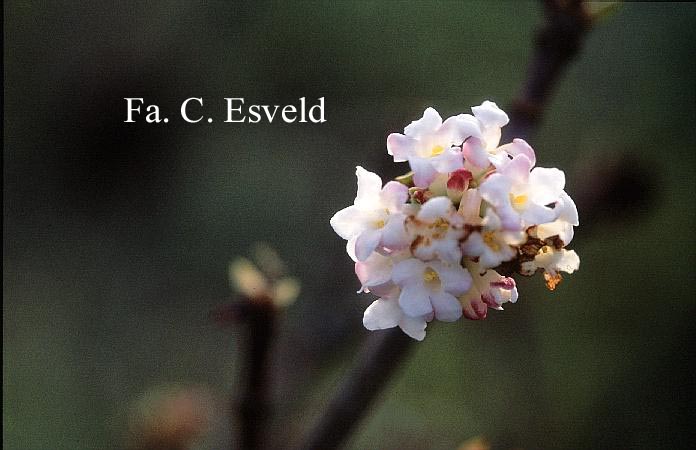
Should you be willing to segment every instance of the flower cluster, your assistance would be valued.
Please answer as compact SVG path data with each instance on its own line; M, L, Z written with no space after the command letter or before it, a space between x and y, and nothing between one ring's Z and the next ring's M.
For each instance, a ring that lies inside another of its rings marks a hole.
M552 291L562 279L559 272L571 273L580 266L576 252L564 248L573 238L573 227L579 224L576 206L564 190L565 176L559 169L536 167L535 151L521 138L500 146L501 128L508 123L508 116L493 102L486 101L472 109L473 114L462 114L443 120L433 108L426 109L422 118L406 126L404 134L394 133L387 138L387 150L396 162L409 162L410 173L383 184L379 176L358 166L356 171L358 187L354 204L336 213L330 223L338 235L347 240L347 252L355 262L355 271L362 286L359 292L370 292L379 297L365 311L363 323L370 330L399 327L412 338L423 340L427 323L434 319L450 322L464 316L472 321L486 318L488 309L502 310L503 303L516 302L518 295L513 273L529 276L542 271L548 288Z

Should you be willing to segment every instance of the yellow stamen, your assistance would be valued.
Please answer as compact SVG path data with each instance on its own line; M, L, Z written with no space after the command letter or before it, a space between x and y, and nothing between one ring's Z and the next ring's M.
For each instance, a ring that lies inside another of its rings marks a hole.
M518 195L516 196L512 194L510 194L510 200L512 204L513 207L517 209L522 208L523 208L528 200L528 196L523 194L522 195Z
M544 273L544 277L546 284L547 288L551 291L555 290L558 284L560 284L563 278L562 277L560 273L557 273L553 275L546 272Z
M383 220L379 220L375 222L375 224L376 228L380 229L384 227L385 225L385 221Z
M439 155L444 152L444 147L439 145L438 146L434 146L431 150L431 157Z
M495 236L495 232L491 231L488 231L483 233L483 240L486 245L494 251L497 252L501 250L500 244L496 241Z
M435 283L440 281L438 274L431 268L427 268L423 275L423 279L428 283Z

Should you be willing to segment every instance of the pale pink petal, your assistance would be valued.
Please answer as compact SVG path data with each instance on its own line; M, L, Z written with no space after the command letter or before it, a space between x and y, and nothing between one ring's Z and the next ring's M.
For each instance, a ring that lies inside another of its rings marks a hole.
M425 264L421 261L414 258L409 258L394 265L392 272L392 279L396 284L403 285L415 282L422 282L423 274L425 270Z
M476 118L469 114L460 114L446 120L442 127L449 135L453 136L453 139L458 146L461 143L471 137L481 138L482 133L479 121Z
M424 317L411 317L406 315L402 315L399 325L403 332L412 338L421 341L425 338L426 333L425 331L427 323Z
M499 173L494 173L485 180L480 187L479 190L483 199L494 206L504 229L509 230L519 230L522 225L519 215L513 208L510 202L511 179Z
M440 173L449 173L464 167L463 157L461 151L457 148L447 148L439 155L430 158L430 161L433 167Z
M472 256L476 257L481 256L485 252L486 246L480 233L476 232L471 233L461 246L463 253L467 256Z
M429 221L433 221L438 218L447 216L453 209L453 205L450 199L446 197L433 197L424 204L422 206L417 216L420 220Z
M367 330L378 330L390 328L397 326L401 319L403 314L396 299L386 299L380 298L375 301L365 310L363 318L363 324Z
M388 154L393 156L395 162L403 162L408 160L408 156L414 153L416 147L417 141L410 137L397 133L391 133L387 139L387 146Z
M378 253L374 253L364 261L358 261L355 265L355 271L358 278L364 288L369 288L390 282L392 269L391 258Z
M446 264L439 262L432 262L428 265L437 272L442 284L442 289L454 295L461 295L465 293L470 289L472 282L472 278L468 271L459 264Z
M444 261L452 263L459 263L462 257L462 252L457 239L438 239L433 241L431 247L431 251L433 255Z
M432 312L432 307L429 296L428 290L421 284L410 284L403 287L399 299L399 304L403 312L410 317L418 317L423 316Z
M405 127L404 133L408 136L418 139L428 134L435 132L442 124L442 119L438 112L431 107L430 107L425 110L422 118L412 123Z
M336 233L343 239L350 239L358 235L364 228L364 223L360 220L356 220L356 217L361 216L359 210L354 206L350 206L335 213L333 217L330 220L330 224Z
M525 183L529 180L532 164L528 157L522 153L516 156L498 172L511 179L512 182L521 184Z
M482 122L485 127L501 127L506 125L509 121L509 119L506 113L498 107L496 103L486 100L480 105L471 108L474 116Z
M496 206L505 202L509 202L509 196L511 188L511 180L499 173L495 173L484 180L479 189L479 191L483 199Z
M377 229L367 229L359 235L355 243L355 254L359 262L360 261L365 261L375 250L379 244L382 234L381 230Z
M489 158L489 154L480 139L474 138L470 138L463 146L462 151L464 158L475 167L482 168L488 167L490 163Z
M409 195L408 192L408 188L402 183L395 181L389 181L384 187L381 192L380 197L383 206L387 208L391 211L395 211L408 200Z
M562 204L561 207L561 212L558 217L574 226L579 226L579 218L577 208L574 202L570 196L564 191L562 191L559 198Z
M456 297L446 292L439 292L435 294L431 294L430 298L431 300L433 309L435 313L435 318L441 321L450 322L458 320L462 315L462 306Z
M409 163L412 170L414 172L413 179L415 186L419 187L426 188L430 185L437 175L437 171L432 165L429 159L414 156L409 159Z
M537 167L532 170L529 177L530 193L533 197L535 201L541 204L549 204L558 201L560 195L565 185L565 175L563 171L555 168L545 168Z
M535 153L532 147L523 139L515 138L512 143L509 143L499 147L498 150L507 153L513 157L519 154L523 154L527 156L533 167L536 162L536 158Z
M558 212L554 210L535 203L529 202L525 210L520 213L521 218L522 218L527 226L536 225L552 222L557 219Z
M382 187L382 179L376 174L368 171L360 166L356 166L356 174L358 181L358 186L357 195L355 201L355 205L361 208L370 208L377 207L379 203L379 197Z
M486 150L492 151L498 147L501 137L501 131L500 127L494 126L490 126L483 129L485 130L482 135L482 139L485 143Z
M404 224L406 217L404 214L397 213L389 215L389 218L382 230L382 245L392 250L400 249L410 244L411 240L407 232Z

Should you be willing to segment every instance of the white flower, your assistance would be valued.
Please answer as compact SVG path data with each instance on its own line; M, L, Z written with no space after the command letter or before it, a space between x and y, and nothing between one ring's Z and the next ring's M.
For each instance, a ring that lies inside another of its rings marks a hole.
M414 256L426 261L438 258L451 263L459 263L462 256L459 240L463 235L463 218L457 214L450 199L446 197L434 197L424 203L415 218L410 218L407 222L407 229L410 234L416 236L411 245Z
M507 164L484 180L479 189L483 198L494 207L502 222L504 228L510 230L520 230L529 226L552 222L557 218L559 212L547 206L558 201L565 184L565 176L563 172L554 168L543 168L537 167L530 171L533 162L524 154L518 154Z
M523 139L515 138L512 142L501 146L497 148L495 157L491 158L491 161L498 170L500 170L516 156L523 153L530 161L532 168L536 163L536 156L532 147Z
M371 292L378 296L385 295L393 289L394 285L391 278L394 265L410 256L410 251L400 251L385 255L376 252L371 255L364 261L357 261L355 264L355 271L357 276L361 283L361 288L359 292Z
M401 162L408 161L414 173L413 178L415 185L419 187L427 187L435 178L438 173L448 173L463 168L464 164L460 147L466 139L472 136L481 136L480 124L472 117L457 116L449 118L443 122L441 117L434 108L426 108L422 118L413 122L404 129L405 134L393 133L388 136L387 143L388 153L393 156L395 162Z
M575 204L568 194L563 190L555 207L558 211L558 218L553 222L542 224L537 226L535 232L536 237L543 240L552 236L558 235L564 245L568 245L572 241L574 234L574 226L579 226L579 219L577 209Z
M489 166L492 160L496 160L497 156L500 152L498 146L501 136L501 127L505 126L509 121L507 114L498 107L494 102L489 101L485 101L480 105L471 108L478 123L481 130L480 135L474 135L465 142L462 148L462 151L466 161L475 167L480 168L485 168ZM463 120L469 120L470 115L462 115L458 116Z
M532 275L539 269L543 269L547 287L550 290L554 290L558 284L562 281L562 277L559 272L573 273L574 271L579 269L580 260L576 252L572 250L560 249L556 249L547 245L540 248L534 260L522 263L521 268L521 273L527 275Z
M444 321L456 321L462 316L462 308L456 296L464 294L471 287L471 275L459 264L448 264L438 261L424 262L418 259L411 258L400 262L393 267L392 278L393 282L400 287L399 304L403 311L410 317L420 317L433 313L435 318Z
M401 248L409 244L404 224L406 216L401 212L401 208L408 199L408 189L401 183L391 181L382 187L382 181L379 176L359 166L355 169L358 180L358 191L354 204L336 213L330 220L331 225L337 234L348 241L347 248L349 254L354 260L363 261L367 259L371 253L381 246L391 249Z
M483 268L491 268L496 267L505 261L509 261L517 256L517 250L516 246L522 243L526 240L526 234L521 231L507 231L501 228L501 221L492 209L488 209L482 223L482 228L480 232L475 231L470 234L467 239L462 245L462 249L465 255L470 256L479 257L479 262Z
M508 302L515 303L518 298L518 293L514 279L503 276L491 269L487 270L476 263L469 261L465 264L472 275L473 285L469 291L459 298L463 306L463 312L464 316L472 320L486 319L487 311L488 307L498 310L502 310L502 304Z
M390 328L398 326L409 336L417 340L422 341L426 335L425 330L428 320L432 320L432 314L416 317L412 317L405 314L399 305L399 289L394 289L389 293L374 301L364 312L363 323L368 330L378 330Z

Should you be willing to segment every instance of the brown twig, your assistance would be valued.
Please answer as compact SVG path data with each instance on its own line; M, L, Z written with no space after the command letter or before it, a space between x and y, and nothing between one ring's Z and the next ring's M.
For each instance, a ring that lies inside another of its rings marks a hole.
M322 450L339 448L349 434L360 420L365 412L399 366L400 362L405 358L414 341L398 328L393 328L386 330L375 332L368 337L365 346L352 369L347 375L323 414L308 436L304 444L299 448L309 450Z
M263 432L269 417L269 394L268 357L275 331L277 306L270 299L262 298L245 298L239 302L223 307L214 312L214 318L221 324L238 323L243 323L247 325L246 339L240 352L244 357L240 386L241 397L232 399L232 411L237 411L232 416L232 426L239 422L239 438L236 446L234 436L231 448L239 448L247 450L254 450L263 448Z
M586 10L582 0L543 0L545 23L536 33L534 52L527 71L527 76L521 91L512 103L510 110L510 123L503 130L503 142L507 142L514 138L528 139L537 127L553 90L568 64L582 48L583 39L591 26L591 17Z

